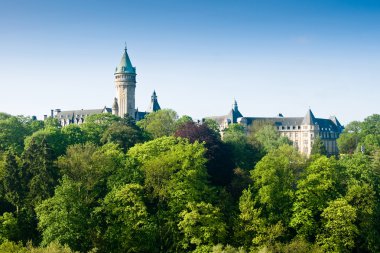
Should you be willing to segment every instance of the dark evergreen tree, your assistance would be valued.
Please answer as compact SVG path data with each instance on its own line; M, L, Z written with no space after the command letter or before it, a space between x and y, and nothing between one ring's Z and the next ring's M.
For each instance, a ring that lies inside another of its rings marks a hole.
M16 213L19 214L19 210L22 205L24 199L27 192L26 186L22 177L24 174L22 170L22 167L18 165L15 155L11 151L7 151L5 155L5 159L3 173L3 186L4 196L7 201L13 205L16 209Z
M316 154L323 155L327 155L327 151L325 145L321 139L320 137L316 137L312 146L311 153L311 155L318 155Z
M34 206L39 203L43 200L52 196L59 176L58 170L54 162L54 158L51 150L48 146L45 140L40 141L32 139L28 147L22 156L22 172L25 174L22 176L25 183L26 183L28 192L26 197L27 199L27 204Z

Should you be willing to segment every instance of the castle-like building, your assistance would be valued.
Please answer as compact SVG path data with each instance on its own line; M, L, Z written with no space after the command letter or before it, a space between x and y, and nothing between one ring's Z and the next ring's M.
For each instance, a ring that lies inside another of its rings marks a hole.
M215 120L219 125L221 132L231 124L236 123L242 124L248 133L250 128L256 125L270 124L276 127L280 134L289 138L292 142L295 148L306 155L310 155L313 143L316 137L320 137L324 144L329 155L333 155L338 154L337 139L344 128L335 116L332 116L328 119L316 118L310 109L309 109L304 117L284 117L281 113L276 117L244 117L240 112L236 100L235 100L232 108L227 115L212 117L207 117ZM102 113L111 113L123 117L127 115L131 116L137 121L141 120L149 113L160 110L160 106L158 102L155 90L151 97L149 108L145 111L140 111L136 109L135 100L136 78L136 69L132 64L125 47L121 60L114 73L114 79L116 90L116 96L113 103L112 108L104 107L99 109L62 111L58 109L51 111L51 116L57 118L63 127L70 124L82 124L85 120L87 116Z
M268 124L273 125L282 136L285 136L291 140L294 147L302 153L308 155L310 155L314 140L318 137L321 139L325 146L328 155L337 155L339 152L336 141L344 128L335 116L331 116L327 119L320 118L316 118L311 110L309 109L304 117L284 117L281 113L276 117L244 117L240 112L236 100L235 100L232 108L227 115L212 117L208 117L218 122L221 132L231 124L236 123L242 124L248 133L253 126L260 126Z
M126 115L133 117L137 121L143 119L148 113L160 110L160 106L158 102L156 93L154 90L151 98L149 108L145 111L140 111L136 109L135 102L136 76L136 68L132 64L127 52L127 48L125 47L121 60L114 73L114 79L116 90L116 96L113 103L112 108L106 107L95 109L62 111L58 109L51 111L51 117L56 117L63 127L70 124L80 124L84 123L86 117L90 115L104 113L111 113L118 116L123 117Z

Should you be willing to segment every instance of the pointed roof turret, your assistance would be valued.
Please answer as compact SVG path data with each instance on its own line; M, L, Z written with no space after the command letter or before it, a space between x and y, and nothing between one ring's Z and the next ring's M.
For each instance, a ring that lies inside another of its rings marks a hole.
M157 96L155 91L154 89L152 96L151 95L151 100L150 105L147 111L148 112L153 112L157 111L161 109L159 104L158 101Z
M237 123L237 119L241 117L243 117L243 116L238 109L238 105L236 100L234 98L234 102L231 110L228 114L227 117L231 122L232 123Z
M236 99L234 99L233 109L234 113L234 118L236 118L243 117L243 116L238 109L238 105Z
M316 123L316 119L312 111L310 110L312 109L309 109L304 118L302 122L303 125L314 125Z
M136 68L132 66L132 64L127 52L127 48L125 45L124 53L120 62L117 68L116 69L115 73L121 73L136 74Z

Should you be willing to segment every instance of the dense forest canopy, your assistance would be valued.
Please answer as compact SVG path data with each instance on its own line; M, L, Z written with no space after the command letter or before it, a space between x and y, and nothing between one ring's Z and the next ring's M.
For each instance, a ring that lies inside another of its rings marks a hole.
M280 136L272 125L263 125L247 133L239 124L232 125L224 131L222 139L215 122L208 120L201 124L194 123L189 116L178 117L174 110L161 110L150 114L137 123L130 117L120 118L110 114L89 115L84 124L62 127L53 117L41 122L29 117L0 114L0 252L215 252L380 252L380 115L375 114L360 122L356 121L348 124L338 140L340 155L336 157L326 157L322 140L315 140L311 157L305 157L293 148L289 140Z

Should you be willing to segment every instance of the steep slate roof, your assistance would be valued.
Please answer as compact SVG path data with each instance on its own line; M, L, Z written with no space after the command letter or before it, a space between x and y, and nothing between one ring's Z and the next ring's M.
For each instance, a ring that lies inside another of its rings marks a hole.
M243 117L243 116L238 109L237 101L235 99L234 101L233 108L231 109L227 115L219 116L214 116L206 117L206 118L214 120L220 125L222 125L224 122L229 121L229 123L237 123L237 119Z
M309 109L305 116L303 121L302 123L306 125L314 125L316 123L316 119L314 115L310 109Z
M336 116L330 116L329 120L330 119L333 123L334 121L334 123L338 128L342 130L344 129L343 125L341 125L341 124L338 120Z
M157 96L155 91L154 91L151 97L151 99L149 107L147 111L148 112L153 112L157 111L161 109L159 104L158 101Z
M138 108L135 113L135 117L136 121L143 119L144 119L144 117L149 113L147 112L142 112L138 111Z
M304 118L300 117L275 117L271 118L259 117L243 117L240 122L245 125L248 126L256 124L263 124L267 123L272 124L277 127L280 126L288 127L293 126L298 126L305 125L305 117ZM341 128L334 123L331 119L327 119L317 118L314 117L313 120L314 124L312 125L318 125L320 130L321 131L326 132L330 132L332 131L337 132L341 132L343 128ZM308 122L306 125L309 125Z
M59 119L65 119L70 118L68 119L75 118L82 118L90 115L103 113L108 112L106 113L111 113L113 109L105 107L102 109L100 109L76 110L63 111L57 112L57 113L55 117Z
M211 119L215 121L220 125L224 124L224 123L228 117L229 116L225 115L223 116L213 116L205 117L205 119ZM230 123L232 123L231 121Z
M115 74L122 73L132 74L136 74L136 68L132 66L132 64L127 52L127 48L125 47L124 53L120 62L118 66L115 71Z
M255 124L272 124L276 126L295 126L302 125L303 119L305 118L299 117L269 117L271 118L263 117L244 117L239 121L243 124L247 125L247 126Z

